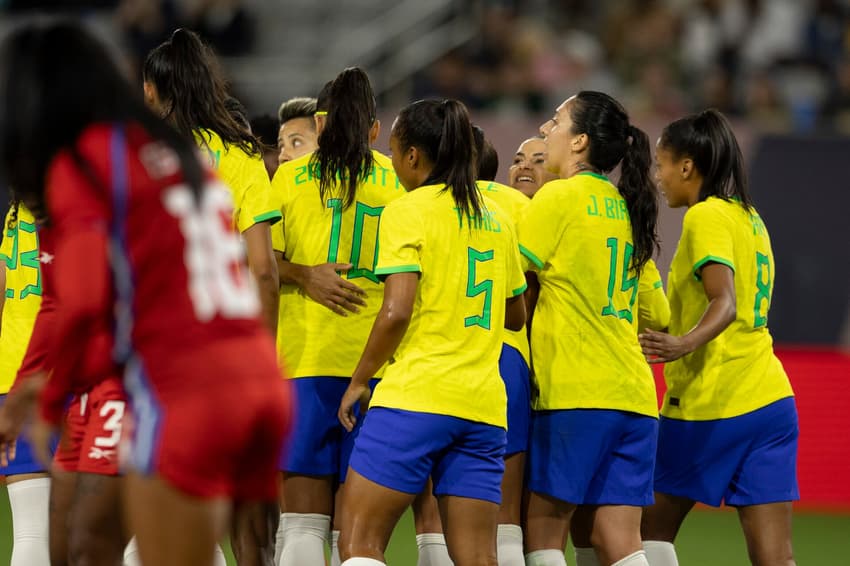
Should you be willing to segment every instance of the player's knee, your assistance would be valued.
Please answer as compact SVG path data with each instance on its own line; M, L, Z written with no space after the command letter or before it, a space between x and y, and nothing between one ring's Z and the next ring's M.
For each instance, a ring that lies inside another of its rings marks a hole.
M764 541L760 543L754 543L748 544L748 553L750 561L753 566L795 566L792 547L790 541L779 544L774 541Z
M123 554L123 541L114 539L107 533L95 528L91 528L84 525L73 525L69 534L68 547L69 562L75 566L90 566L103 564L108 557L114 557L118 561Z

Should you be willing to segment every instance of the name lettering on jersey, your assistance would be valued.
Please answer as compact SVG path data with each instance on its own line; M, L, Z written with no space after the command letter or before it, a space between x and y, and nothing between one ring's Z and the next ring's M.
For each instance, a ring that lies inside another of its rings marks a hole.
M751 213L750 218L753 229L753 235L767 235L766 227L763 221L760 216L756 213Z
M211 149L207 148L207 151L210 164L213 168L213 169L218 170L220 166L221 156L221 150L214 151Z
M311 164L298 166L295 170L294 185L300 185L305 184L318 178L318 164L309 163ZM371 183L374 185L384 187L388 186L388 174L392 169L375 164L367 177L371 177ZM397 190L401 187L400 183L396 177L393 184ZM337 180L347 180L347 175L337 175Z
M483 186L479 185L480 190L490 192L498 192L497 185L495 182L490 182L485 186Z
M458 216L459 225L462 229L464 225L463 219L466 217L468 225L474 229L487 231L497 233L501 232L501 224L493 212L487 210L483 210L481 215L471 215L465 214L459 207L454 208Z
M628 210L624 199L620 199L609 197L602 197L603 208L601 210L596 195L589 195L590 200L586 209L588 216L592 216L605 217L609 219L620 220L629 220Z

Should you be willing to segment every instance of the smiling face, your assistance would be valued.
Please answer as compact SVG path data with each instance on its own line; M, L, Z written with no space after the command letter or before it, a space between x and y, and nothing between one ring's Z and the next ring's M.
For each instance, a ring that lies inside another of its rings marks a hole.
M280 151L278 158L280 164L293 160L308 154L314 151L318 148L318 134L315 128L313 118L304 117L300 117L289 120L281 125L278 138L278 147Z
M558 177L545 170L547 150L547 143L541 138L530 138L522 143L519 147L509 170L509 185L531 198L543 184Z

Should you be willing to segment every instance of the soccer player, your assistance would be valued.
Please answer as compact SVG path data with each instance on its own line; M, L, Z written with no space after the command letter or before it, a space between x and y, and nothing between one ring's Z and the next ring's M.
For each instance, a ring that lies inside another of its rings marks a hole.
M55 283L58 302L51 381L74 388L75 371L91 341L91 331L103 317L113 317L114 347L99 350L125 367L125 380L133 403L134 429L129 454L131 473L125 481L131 528L137 535L143 563L163 565L212 564L215 541L224 534L230 501L244 502L235 512L276 501L275 467L289 413L285 382L280 377L273 341L260 323L258 298L242 267L242 247L231 225L232 206L228 190L203 169L193 144L150 112L123 77L103 46L75 23L27 25L13 32L4 44L0 74L4 88L0 110L0 169L30 210L44 210L56 241ZM44 399L35 431L52 429Z
M145 98L151 108L189 139L194 139L208 154L210 163L232 193L235 207L234 221L246 244L249 267L258 285L264 320L272 333L276 332L278 305L278 275L270 238L270 226L280 220L279 212L268 202L270 188L268 175L262 159L262 146L250 132L246 120L241 124L228 109L226 86L214 55L192 31L177 29L171 38L150 52L144 61L143 74ZM237 555L241 544L236 540Z
M283 542L280 565L324 565L324 545L334 512L334 488L345 481L349 455L356 432L345 431L336 418L337 409L368 337L369 330L380 306L383 290L374 271L377 258L378 227L384 206L404 194L388 158L370 148L380 132L374 96L367 74L357 67L341 71L317 102L318 149L313 153L282 164L272 182L273 199L279 204L283 217L282 227L273 231L275 250L280 253L282 282L278 346L294 385L299 407L289 452L281 463L284 481L281 527ZM371 378L378 377L380 368L376 368Z
M393 166L408 194L388 206L382 219L377 273L385 278L384 301L339 410L339 419L349 431L358 423L357 407L370 399L369 377L390 361L355 443L343 499L340 548L344 566L383 565L383 554L397 520L432 476L450 554L455 566L496 565L497 520L504 463L506 412L505 386L498 372L503 327L518 331L525 323L525 306L522 294L526 286L511 222L493 203L486 203L476 185L476 150L467 111L460 102L428 100L408 105L397 117L390 140Z
M281 104L278 113L279 126L278 141L279 154L278 159L280 164L293 160L313 152L318 148L318 134L315 116L316 115L316 98L296 97L288 100Z
M669 333L647 331L639 337L649 362L664 363L667 389L662 407L655 478L655 503L644 511L642 533L651 566L669 566L678 564L673 544L679 528L696 501L715 506L724 503L737 508L752 564L786 566L794 564L792 548L792 501L798 499L796 472L798 421L792 388L780 361L775 356L767 323L774 282L774 259L768 232L749 195L742 155L730 124L718 111L709 110L672 122L663 131L657 145L657 180L670 208L687 207L681 237L672 262L668 287L671 309Z
M557 176L546 169L547 144L543 138L538 136L530 138L521 143L514 157L512 164L509 169L509 185L531 198L547 182L557 179Z
M0 403L4 403L23 360L40 305L42 292L39 243L36 222L30 211L15 198L13 189L13 201L2 228L2 244L0 248L3 299L0 336ZM37 461L27 438L19 438L16 444L0 446L0 476L4 476L11 504L13 540L11 566L24 566L49 563L48 546L48 506L50 483L44 464ZM2 428L6 427L7 416L1 411Z
M519 226L520 249L539 278L540 292L531 329L531 344L537 390L529 451L528 482L529 495L525 527L527 562L530 566L565 566L563 553L572 516L577 507L586 509L596 557L579 557L579 565L598 563L621 566L647 565L640 541L641 508L652 501L652 477L657 429L657 403L653 376L638 344L636 302L642 269L656 249L657 197L650 175L651 158L647 135L633 125L622 106L605 93L582 91L559 106L553 118L540 127L548 146L548 166L561 179L546 184L535 195ZM617 187L604 175L619 165L622 172Z

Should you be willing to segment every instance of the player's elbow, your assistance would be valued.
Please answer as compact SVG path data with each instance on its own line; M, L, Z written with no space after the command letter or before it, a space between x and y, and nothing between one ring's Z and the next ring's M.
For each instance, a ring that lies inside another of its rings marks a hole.
M277 289L279 282L279 273L277 263L272 256L258 261L253 262L250 266L251 271L256 281L261 287L272 286Z
M512 331L518 331L522 329L526 322L527 316L525 301L522 294L517 296L507 299L506 303L505 318L505 328Z

